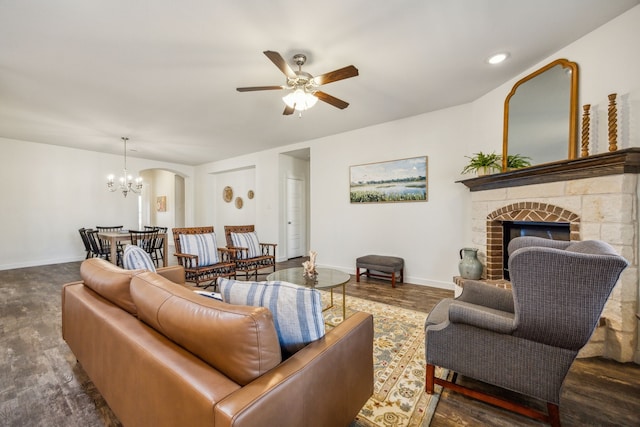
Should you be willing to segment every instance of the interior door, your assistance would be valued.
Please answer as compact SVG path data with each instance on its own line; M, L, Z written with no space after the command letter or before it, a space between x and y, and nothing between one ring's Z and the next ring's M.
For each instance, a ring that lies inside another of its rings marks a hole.
M291 178L287 178L287 258L296 258L304 255L305 249L305 243L304 198L304 181L299 179Z

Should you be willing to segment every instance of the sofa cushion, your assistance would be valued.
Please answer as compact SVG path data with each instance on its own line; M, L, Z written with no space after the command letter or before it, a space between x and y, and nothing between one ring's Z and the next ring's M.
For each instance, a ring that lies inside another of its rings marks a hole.
M129 270L142 269L154 272L156 272L155 266L149 254L145 250L138 246L134 245L127 245L124 250L123 255L123 264L125 269Z
M206 233L202 234L180 234L179 239L181 252L185 254L196 255L198 256L198 261L200 266L207 266L219 263L218 251L216 237L215 233Z
M237 233L230 233L233 246L238 247L247 248L247 251L240 254L240 258L245 258L245 253L247 258L253 258L257 257L261 255L259 240L255 232Z
M103 297L121 308L134 315L137 315L137 309L130 293L130 281L133 276L144 270L125 270L101 258L91 258L82 262L80 269L80 274L85 286L91 289Z
M282 361L280 348L271 313L263 307L234 306L209 298L204 298L186 287L172 282L153 272L144 272L134 277L131 283L131 294L138 308L138 317L145 323L197 356L240 385L245 385L278 365Z
M315 289L305 287L286 282L248 282L219 278L218 283L223 299L226 303L267 307L271 311L282 349L285 356L291 355L311 342L324 336L325 331L320 292Z

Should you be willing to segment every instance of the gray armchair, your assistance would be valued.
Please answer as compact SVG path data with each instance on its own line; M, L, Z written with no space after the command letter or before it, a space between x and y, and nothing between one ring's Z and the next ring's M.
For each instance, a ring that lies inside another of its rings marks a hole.
M426 392L433 393L434 383L485 402L555 425L560 425L559 404L561 386L579 350L587 343L597 324L605 303L621 273L628 264L610 245L600 241L561 242L534 237L518 237L510 242L508 250L512 291L500 288L477 281L466 281L463 292L458 298L442 300L428 316L425 326L426 360L427 365ZM446 368L459 374L539 399L547 403L548 414L434 377L435 366Z

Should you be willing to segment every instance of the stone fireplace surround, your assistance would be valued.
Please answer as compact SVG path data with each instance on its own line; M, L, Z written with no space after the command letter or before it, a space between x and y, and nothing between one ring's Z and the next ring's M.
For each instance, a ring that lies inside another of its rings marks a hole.
M498 284L504 284L502 267L502 221L562 222L570 224L570 240L603 240L612 245L631 264L622 274L605 307L600 322L589 343L580 353L581 357L602 356L624 362L634 361L640 364L637 311L640 282L638 263L638 174L640 170L640 149L628 149L569 161L560 162L461 181L471 190L472 208L472 242L479 250L479 258L484 266L483 278Z

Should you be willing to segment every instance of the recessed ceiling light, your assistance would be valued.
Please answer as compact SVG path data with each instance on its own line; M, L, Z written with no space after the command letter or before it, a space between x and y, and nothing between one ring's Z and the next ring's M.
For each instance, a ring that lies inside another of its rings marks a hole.
M509 57L509 53L498 53L488 58L487 61L490 64L495 65L500 63L504 61Z

